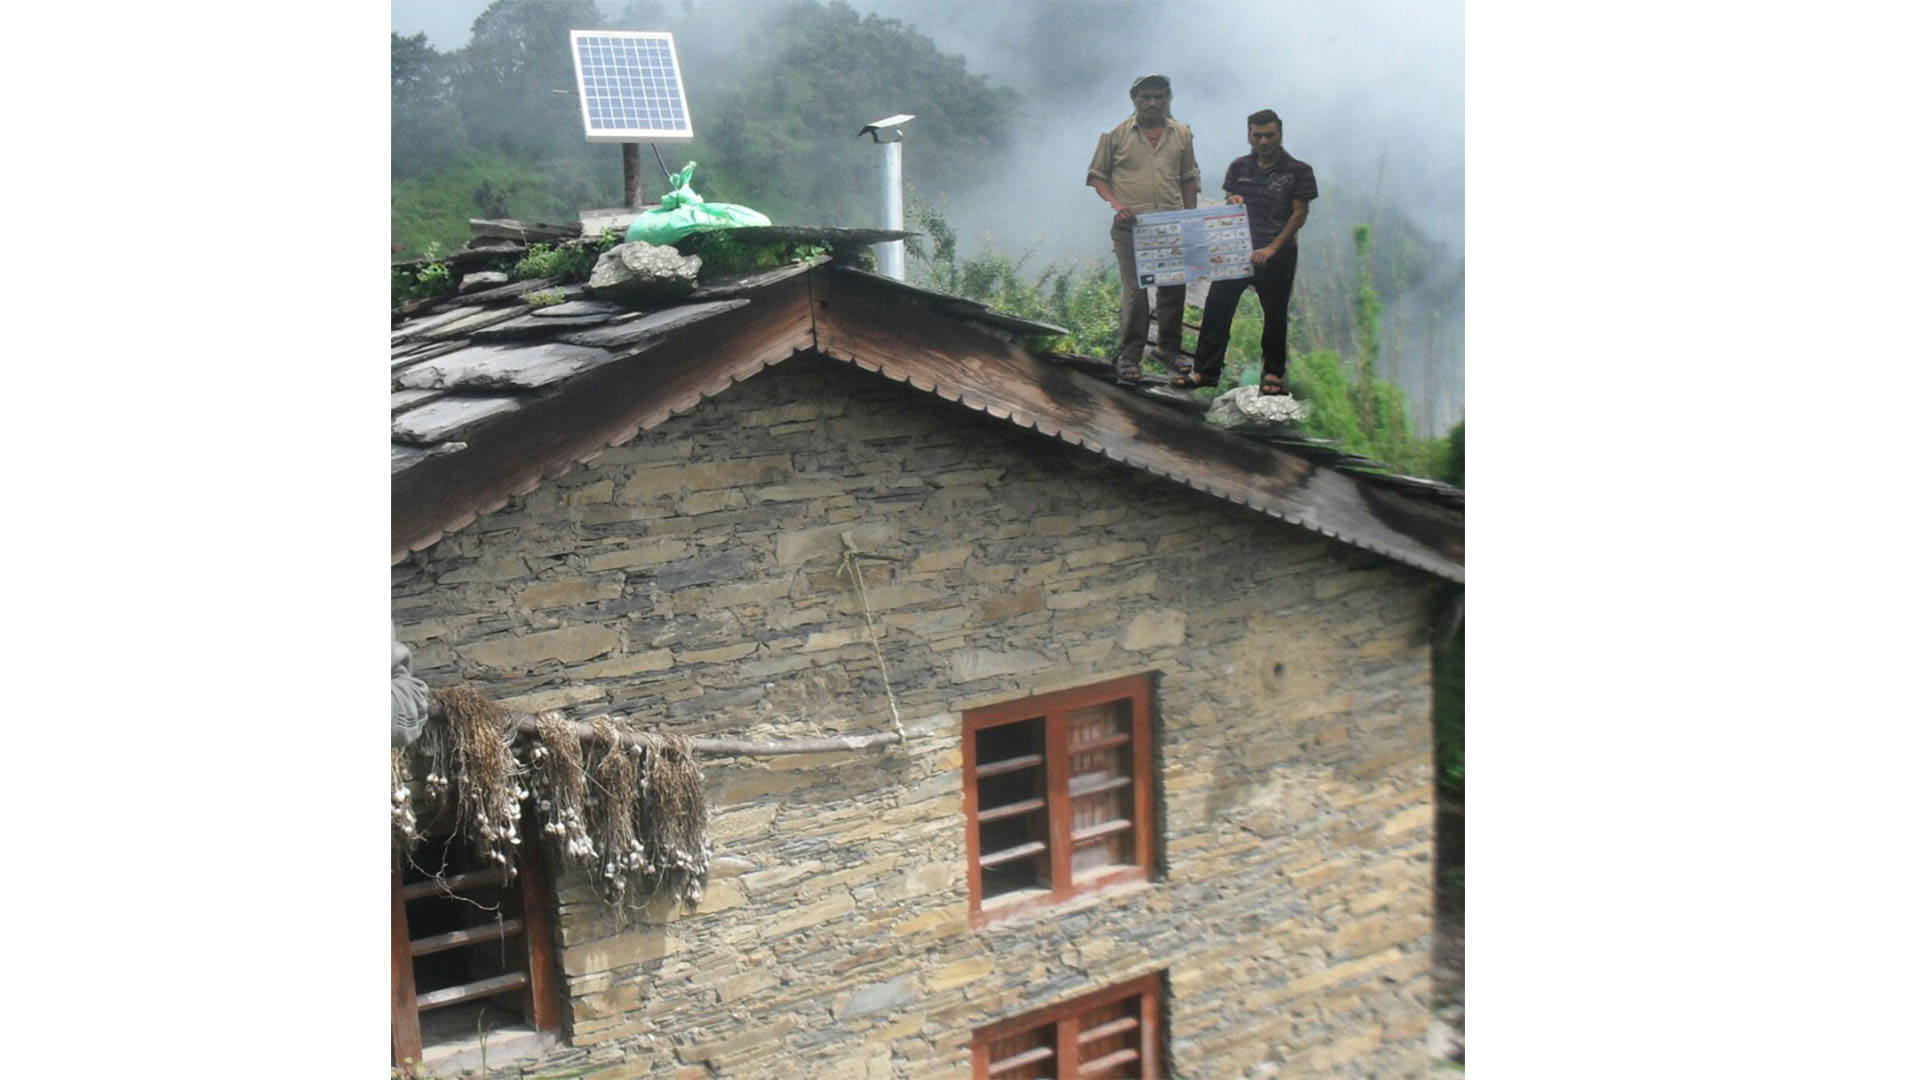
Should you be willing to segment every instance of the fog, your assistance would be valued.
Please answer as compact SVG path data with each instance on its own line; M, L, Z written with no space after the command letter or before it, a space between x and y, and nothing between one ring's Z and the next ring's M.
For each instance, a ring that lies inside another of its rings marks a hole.
M848 0L854 9L911 24L945 52L965 56L968 68L1013 87L1023 103L1006 121L1014 136L1012 160L999 180L969 191L939 192L915 185L923 198L945 199L967 255L987 240L1013 254L1032 251L1033 263L1108 258L1108 210L1083 182L1097 136L1129 115L1128 85L1139 73L1161 72L1172 81L1172 115L1193 128L1204 199L1216 199L1227 162L1246 152L1245 116L1264 107L1281 114L1287 151L1315 167L1321 195L1302 234L1302 277L1345 271L1351 224L1398 219L1436 246L1447 271L1410 284L1386 312L1387 368L1415 400L1417 425L1428 432L1462 416L1461 262L1464 257L1464 14L1462 0L1389 0L1351 4L1197 0L1178 5L1120 0ZM442 52L462 48L487 0L394 0L392 30L403 35L424 31ZM863 153L849 134L872 117L822 116L821 139L844 146L850 162ZM750 18L769 4L735 1L716 6L732 21ZM914 183L914 128L906 126L905 164L908 182ZM601 11L618 16L625 0L601 0ZM856 183L871 184L871 169L855 169ZM1376 258L1376 277L1390 295L1393 290ZM698 129L702 103L689 100Z
M1245 115L1264 107L1281 114L1287 151L1315 166L1322 193L1316 214L1339 204L1348 214L1365 216L1378 197L1406 213L1415 225L1459 254L1463 248L1464 98L1462 16L1460 3L1279 4L1243 1L1181 4L985 0L963 3L868 0L853 6L914 24L946 51L964 54L970 67L1012 85L1024 97L1024 114L1016 119L1016 161L1002 189L954 200L960 218L988 226L1002 246L1018 249L1045 232L1048 255L1102 253L1108 211L1083 183L1096 138L1131 113L1127 89L1133 77L1151 71L1167 74L1173 86L1172 115L1193 127L1205 198L1217 199L1227 162L1246 152Z

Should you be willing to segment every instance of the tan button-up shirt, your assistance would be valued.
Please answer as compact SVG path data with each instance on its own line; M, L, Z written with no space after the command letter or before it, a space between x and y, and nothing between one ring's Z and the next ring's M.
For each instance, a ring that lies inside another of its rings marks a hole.
M1087 174L1088 180L1099 179L1108 183L1114 198L1138 213L1183 209L1182 183L1190 179L1197 183L1199 175L1191 131L1186 124L1167 117L1158 145L1151 144L1132 115L1111 131L1101 135Z

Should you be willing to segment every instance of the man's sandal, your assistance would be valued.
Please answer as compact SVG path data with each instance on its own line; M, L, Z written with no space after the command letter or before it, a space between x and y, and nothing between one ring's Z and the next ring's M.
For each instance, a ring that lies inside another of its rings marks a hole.
M1194 360L1183 354L1177 354L1164 360L1172 374L1169 386L1178 389L1191 389L1199 387L1217 385L1217 379L1212 381L1203 381L1196 375Z
M1135 359L1115 359L1113 367L1115 380L1122 384L1138 384L1142 378L1142 372L1139 360Z
M1281 396L1290 394L1290 381L1287 376L1267 373L1262 375L1259 390L1260 396Z

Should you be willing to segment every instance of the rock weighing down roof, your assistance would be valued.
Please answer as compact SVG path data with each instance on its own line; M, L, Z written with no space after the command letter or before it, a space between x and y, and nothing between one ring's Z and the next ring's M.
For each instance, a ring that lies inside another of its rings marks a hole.
M564 288L562 302L538 307L525 296L555 289L554 281L522 282L446 300L395 324L392 339L392 558L396 562L536 486L798 353L817 353L1454 581L1464 581L1463 494L1447 485L1390 474L1381 466L1270 424L1229 431L1205 421L1204 402L1165 391L1116 387L1098 360L1031 353L1022 339L1062 332L1057 328L830 262L794 265L750 276L710 280L671 306L642 311L590 297L579 287Z

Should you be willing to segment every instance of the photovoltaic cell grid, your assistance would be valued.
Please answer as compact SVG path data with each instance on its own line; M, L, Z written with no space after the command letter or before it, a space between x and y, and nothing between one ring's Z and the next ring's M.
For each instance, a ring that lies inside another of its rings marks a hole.
M570 34L587 141L607 142L691 141L693 132L671 34L660 32L574 31Z

